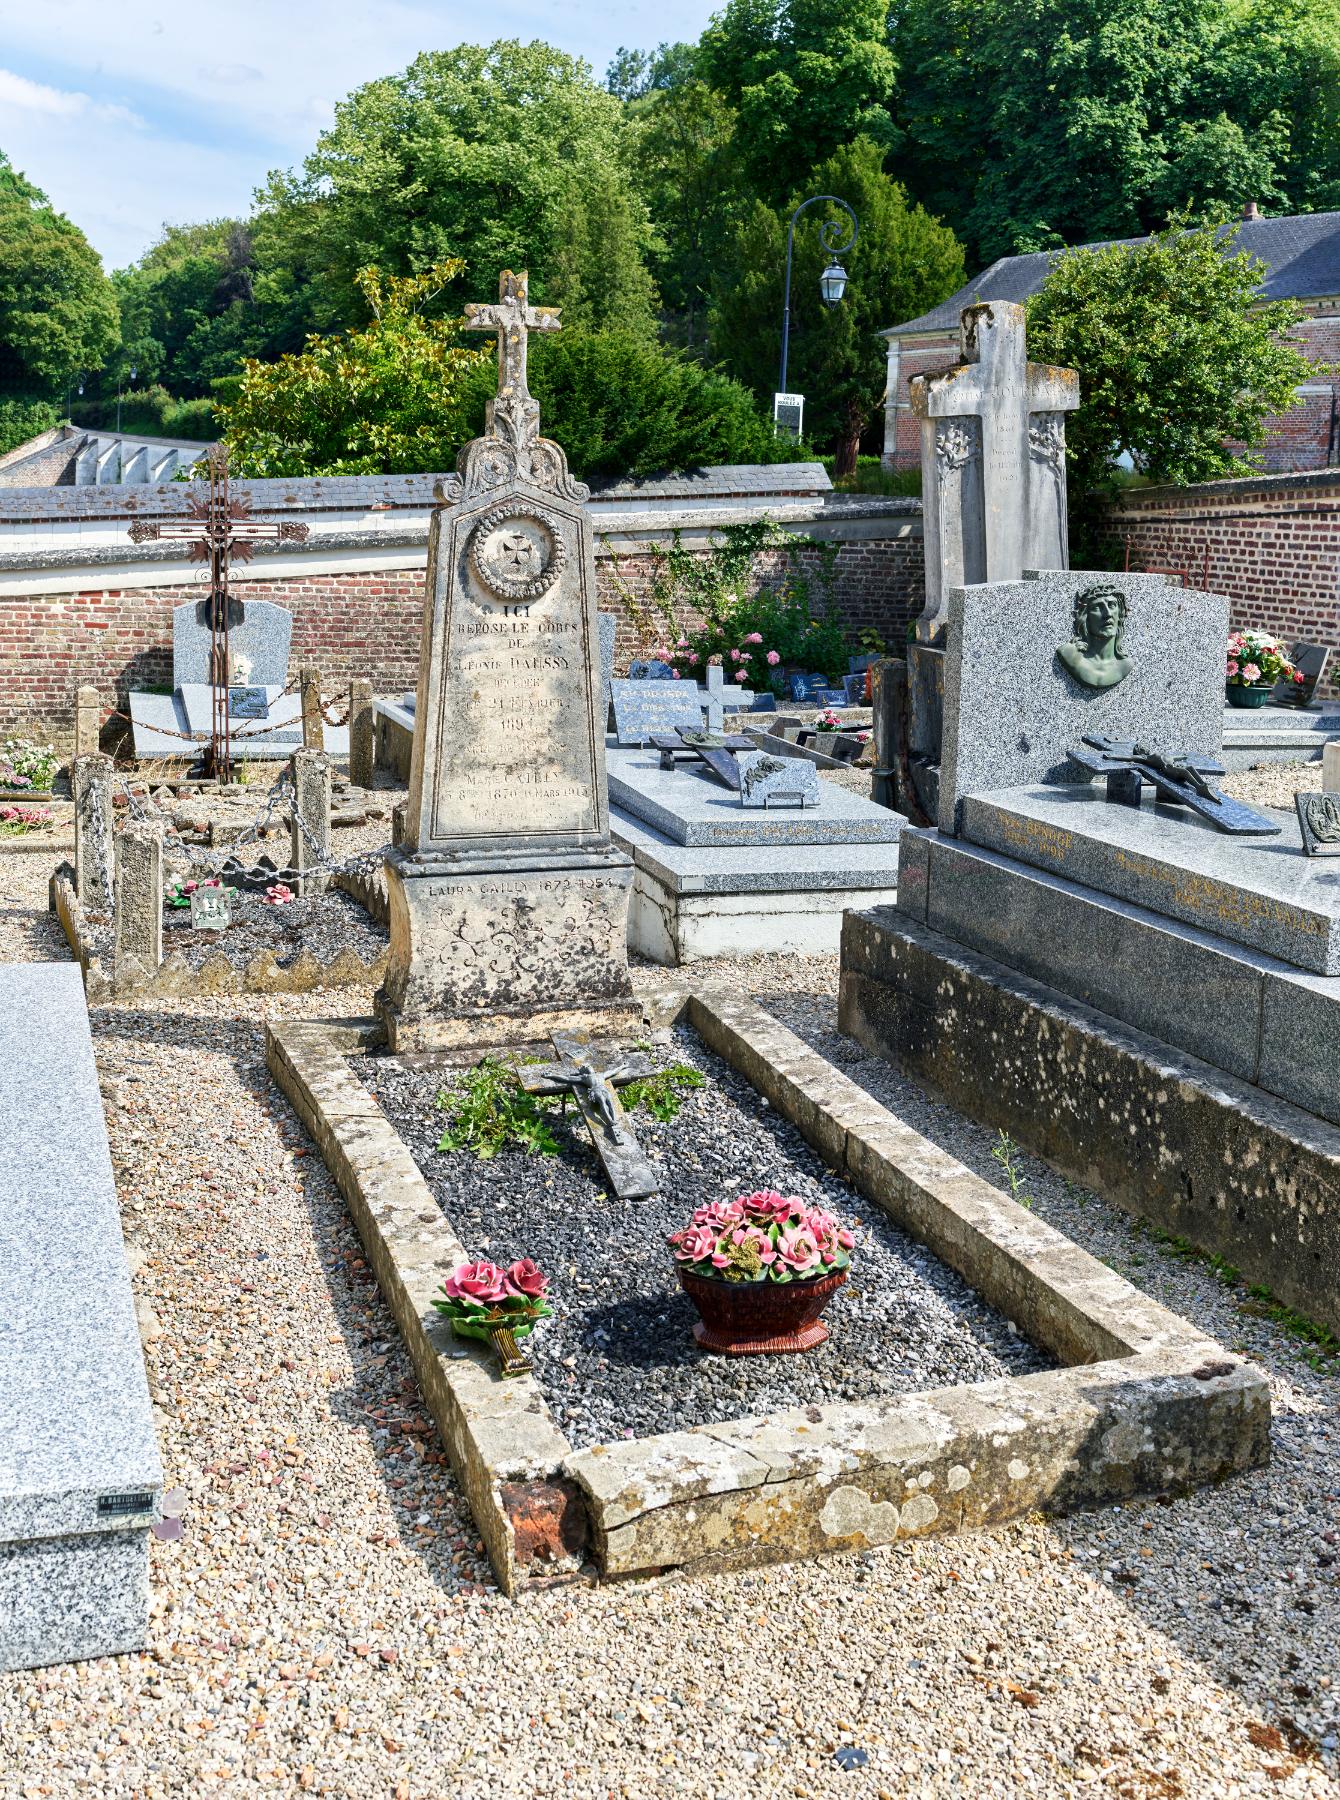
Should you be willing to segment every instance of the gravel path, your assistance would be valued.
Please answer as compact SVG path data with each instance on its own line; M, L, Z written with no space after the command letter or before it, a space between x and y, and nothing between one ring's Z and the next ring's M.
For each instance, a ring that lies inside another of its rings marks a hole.
M570 1441L577 1447L819 1402L857 1399L985 1380L1052 1366L961 1280L828 1171L795 1129L769 1111L750 1085L704 1048L692 1030L679 1027L654 1057L660 1067L675 1061L702 1070L708 1086L685 1094L678 1118L662 1124L641 1107L632 1117L638 1138L664 1186L648 1201L614 1200L575 1110L551 1117L559 1155L531 1158L516 1146L485 1162L466 1151L441 1152L443 1072L387 1057L357 1058L353 1064L407 1142L452 1226L470 1252L503 1264L529 1255L551 1274L555 1314L527 1342L547 1401ZM696 1312L678 1285L665 1235L687 1223L695 1206L768 1186L858 1223L851 1277L824 1314L830 1341L803 1356L736 1358L704 1355L690 1337Z
M1323 768L1319 761L1297 764L1266 763L1248 770L1230 772L1221 783L1225 792L1238 799L1263 807L1281 809L1292 815L1294 811L1294 793L1300 791L1320 791Z
M1074 1202L1074 1235L1227 1340L1247 1332L1275 1387L1277 1448L1272 1468L1163 1506L1155 1502L702 1583L668 1580L597 1590L559 1589L515 1607L496 1596L477 1556L474 1535L332 1181L262 1069L262 1018L367 1010L365 995L342 994L97 1009L94 1025L168 1479L185 1494L182 1538L152 1545L153 1647L144 1655L0 1677L0 1796L113 1800L318 1793L344 1800L653 1800L791 1800L1102 1796L1123 1800L1335 1800L1340 1596L1333 1557L1340 1475L1335 1379L1313 1373L1286 1331L1246 1314L1202 1266L1166 1257L1099 1201ZM64 954L46 918L43 859L0 854L0 955L13 959ZM695 972L801 998L832 1020L832 960L766 959ZM938 1126L970 1162L985 1149L973 1129L945 1114ZM831 1752L844 1739L865 1747L869 1765L843 1774ZM678 972L645 972L652 989L683 981Z

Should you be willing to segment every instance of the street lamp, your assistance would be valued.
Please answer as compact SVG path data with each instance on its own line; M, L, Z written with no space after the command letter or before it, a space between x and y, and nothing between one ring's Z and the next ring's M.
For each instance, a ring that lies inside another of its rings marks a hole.
M805 200L793 212L789 224L788 235L779 391L786 394L790 320L790 299L795 225L800 214L815 203L826 202L840 207L850 220L849 233L845 220L825 219L819 229L820 244L829 257L829 262L820 279L821 297L830 308L841 301L848 278L845 270L838 258L855 246L859 228L855 213L847 203L835 196L819 195Z
M116 423L116 433L119 438L121 430L122 385L119 380L118 385L117 418ZM129 369L129 376L132 387L137 375L137 367L133 363Z

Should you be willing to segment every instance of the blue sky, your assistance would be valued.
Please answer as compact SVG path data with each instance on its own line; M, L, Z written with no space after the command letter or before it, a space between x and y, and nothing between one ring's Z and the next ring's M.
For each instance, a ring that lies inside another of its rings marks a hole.
M650 49L659 41L697 37L720 0L635 0L616 8L573 6L570 0L501 0L486 9L456 1L381 4L376 0L0 0L0 148L83 229L110 269L128 264L155 240L164 224L242 213L269 169L298 163L332 115L333 103L367 80L402 69L421 51L504 37L541 38L590 61L599 76L620 44Z

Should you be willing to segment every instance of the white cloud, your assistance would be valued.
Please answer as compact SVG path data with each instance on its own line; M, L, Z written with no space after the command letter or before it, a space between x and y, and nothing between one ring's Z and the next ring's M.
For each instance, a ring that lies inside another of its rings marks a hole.
M0 68L0 112L9 109L64 118L87 116L105 122L140 128L145 122L130 109L115 103L96 102L86 93L64 90L32 81L7 69Z

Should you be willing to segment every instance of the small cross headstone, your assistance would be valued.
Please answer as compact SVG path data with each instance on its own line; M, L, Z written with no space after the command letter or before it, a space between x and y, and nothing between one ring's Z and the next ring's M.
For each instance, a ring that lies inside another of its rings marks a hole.
M558 1063L522 1065L517 1074L522 1086L531 1094L571 1094L582 1114L613 1191L619 1199L644 1199L658 1192L660 1183L645 1157L618 1098L617 1087L651 1075L655 1071L645 1055L595 1047L580 1033L554 1032L552 1039Z
M162 843L159 833L147 825L129 824L116 837L115 856L114 957L118 973L129 959L136 960L147 973L156 970L163 960L163 906Z
M80 905L88 911L111 910L113 891L113 852L112 759L98 752L74 759L72 781L75 809L75 847L76 893Z
M297 892L303 896L324 890L329 878L319 864L331 854L332 764L324 752L306 749L294 753L290 763L293 785L293 815L290 827L290 866L296 873Z

